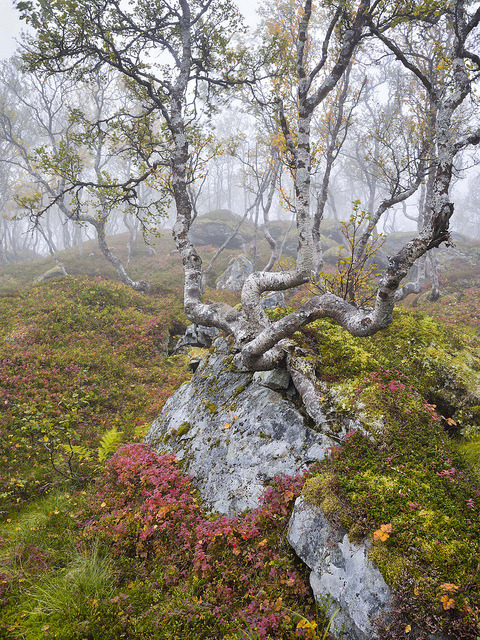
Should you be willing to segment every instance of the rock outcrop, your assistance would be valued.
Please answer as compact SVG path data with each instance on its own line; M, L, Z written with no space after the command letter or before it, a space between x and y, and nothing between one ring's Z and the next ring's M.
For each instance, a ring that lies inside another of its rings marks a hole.
M253 271L253 263L244 255L240 255L231 263L220 277L216 284L216 289L224 289L232 291L241 291L241 290L246 279Z
M295 475L313 462L324 458L333 441L325 434L311 428L291 400L295 393L289 374L284 370L252 373L236 370L226 338L215 339L213 352L200 361L190 382L181 386L165 405L160 416L153 423L145 439L159 451L173 453L183 464L184 471L193 477L207 508L222 513L233 515L255 507L266 486L276 475ZM377 637L374 622L384 620L391 598L391 594L380 573L370 561L366 544L355 545L349 541L346 531L331 524L318 508L299 498L290 521L288 540L298 555L311 570L310 580L315 597L322 606L329 608L330 615L340 607L332 628L346 640L365 640Z
M184 335L179 338L173 350L174 353L178 353L185 350L186 348L191 347L209 348L219 333L218 329L214 327L208 327L192 323L186 328Z
M35 280L36 283L42 283L55 278L61 278L65 276L65 274L59 266L55 266L49 270L44 273Z
M231 237L240 222L242 218L234 214L228 210L212 211L204 215L197 217L189 231L189 237L191 242L196 246L204 246L208 245L216 247L220 247L230 238L227 247L229 249L239 249L253 238L253 226L251 222L247 221L243 222L240 229L232 239Z
M391 593L380 572L368 558L368 550L365 544L355 544L349 541L346 530L331 524L322 513L321 508L308 504L301 496L296 502L290 521L287 539L297 554L311 570L310 581L315 597L322 606L327 606L327 613L331 616L336 610L340 609L333 621L332 628L333 633L341 633L342 640L368 640L378 637L375 623L381 621L386 623L385 616L392 599Z
M145 439L159 450L173 453L183 462L184 470L193 476L204 501L210 509L223 513L234 514L256 507L266 485L277 475L296 475L314 461L323 459L332 440L308 427L304 418L288 398L281 395L280 390L287 396L292 387L287 373L254 378L254 374L236 370L224 341L216 340L217 351L201 361L190 382L181 386L167 402L159 418L155 420Z

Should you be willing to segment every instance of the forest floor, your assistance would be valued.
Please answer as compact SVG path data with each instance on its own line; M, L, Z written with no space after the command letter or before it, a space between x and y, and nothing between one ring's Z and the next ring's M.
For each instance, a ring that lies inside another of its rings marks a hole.
M372 539L372 556L398 594L398 615L385 638L406 637L408 626L445 630L460 638L476 638L480 608L480 578L478 574L478 540L480 536L480 312L480 245L473 243L447 260L441 271L442 298L433 304L425 293L407 299L389 330L366 340L350 338L329 321L319 321L299 334L296 339L319 355L318 372L331 389L326 400L333 417L359 414L374 435L382 427L382 446L367 446L362 434L355 434L307 477L281 479L268 490L258 509L235 519L205 514L195 489L172 458L159 456L140 443L150 424L174 390L189 378L188 355L169 355L172 343L188 324L182 309L180 260L168 238L157 240L157 256L148 256L144 248L131 260L131 276L154 285L151 295L136 293L116 281L115 274L93 243L61 253L69 277L34 282L55 265L50 258L0 267L0 604L0 636L11 639L59 638L63 640L158 639L239 639L323 638L327 622L314 604L308 584L308 574L285 542L285 531L293 501L303 490L355 537ZM207 289L207 298L237 304L239 295ZM211 285L234 254L225 252L212 274ZM125 259L126 235L112 238L113 247ZM300 291L288 304L295 305L308 292ZM202 249L207 260L215 249Z

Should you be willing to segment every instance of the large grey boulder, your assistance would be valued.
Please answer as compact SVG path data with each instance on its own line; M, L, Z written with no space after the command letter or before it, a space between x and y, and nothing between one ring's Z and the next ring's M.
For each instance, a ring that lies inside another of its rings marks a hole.
M224 289L232 291L241 291L241 290L246 279L253 271L253 264L246 256L240 255L231 263L220 277L216 284L216 289Z
M233 356L228 352L225 340L215 353L210 354L200 363L190 382L181 386L165 405L159 418L154 421L145 439L159 451L172 453L183 462L184 470L194 478L206 506L213 510L232 515L256 507L266 485L278 475L295 475L313 462L324 458L327 448L333 443L328 437L308 427L303 417L290 401L261 381L253 381L253 374L239 371L233 366Z
M331 628L334 633L341 633L342 640L368 640L378 637L375 623L387 621L388 608L392 601L392 595L380 572L368 558L368 549L366 544L355 544L349 541L347 531L330 523L323 514L320 508L310 504L300 497L296 502L290 521L287 539L298 555L311 570L310 581L315 597L322 606L327 605L329 616L340 608Z
M212 352L201 361L190 382L181 386L165 405L160 416L153 423L145 439L160 452L173 453L182 463L185 472L192 475L207 508L214 511L234 515L257 506L267 484L278 475L294 475L315 461L323 459L333 442L327 435L310 428L289 398L295 393L288 373L283 370L253 373L237 370L225 338L217 338ZM298 555L311 570L310 580L315 597L323 607L328 606L330 615L340 607L331 630L342 635L343 640L365 640L377 637L375 622L385 619L392 596L380 573L369 560L367 546L350 543L346 531L331 524L318 508L298 498L289 525L288 540Z
M242 222L242 218L228 210L215 210L196 218L189 231L189 240L196 246L204 246L208 245L216 247L220 247L228 240L227 249L239 249L253 238L254 231L253 224L247 220ZM242 223L239 231L232 237L240 222Z
M65 277L65 275L60 266L55 266L49 270L44 273L35 280L36 283L42 283L52 279Z

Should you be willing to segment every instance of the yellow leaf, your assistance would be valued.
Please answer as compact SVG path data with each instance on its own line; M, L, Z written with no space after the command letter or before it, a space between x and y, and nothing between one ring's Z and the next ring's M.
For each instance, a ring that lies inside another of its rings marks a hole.
M225 429L231 428L230 427L231 425L229 423L225 423L224 428Z
M299 629L308 629L310 626L309 621L303 618L298 623L296 628Z
M263 539L262 541L258 543L258 546L261 547L265 546L267 543L268 542L267 539Z
M414 594L418 596L420 592L419 591L418 587L415 587L414 590Z
M405 629L405 633L409 633L411 630L411 625L406 625Z
M129 584L128 582L127 588L129 589L133 588L134 584L135 583L131 582Z

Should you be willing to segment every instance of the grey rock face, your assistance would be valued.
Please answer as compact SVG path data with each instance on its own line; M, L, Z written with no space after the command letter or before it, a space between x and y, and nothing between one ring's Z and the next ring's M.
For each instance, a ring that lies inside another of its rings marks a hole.
M253 266L250 260L245 255L241 255L233 261L227 268L216 283L216 289L225 289L233 291L240 291L246 279L253 271Z
M290 374L285 369L277 369L272 371L263 371L254 373L253 378L254 382L262 386L275 390L287 390L291 380Z
M290 521L287 539L298 555L311 570L310 581L316 599L323 605L327 604L330 616L340 607L340 612L336 615L332 627L333 632L342 633L341 637L345 640L367 640L377 637L375 621L383 620L392 598L391 592L379 571L368 558L368 551L365 544L357 545L350 542L346 531L329 523L319 508L306 503L301 496L296 502Z
M274 292L270 294L261 300L262 307L265 309L272 309L281 308L285 306L285 297L283 291L277 291L279 292Z
M289 401L284 399L279 393L254 381L252 373L239 372L233 367L231 355L226 350L211 354L199 364L190 382L180 387L165 405L159 418L154 422L145 439L159 450L172 453L183 462L184 470L193 476L203 498L210 509L232 515L257 506L266 484L278 475L294 475L316 460L321 460L332 441L327 437L307 427L302 416Z

